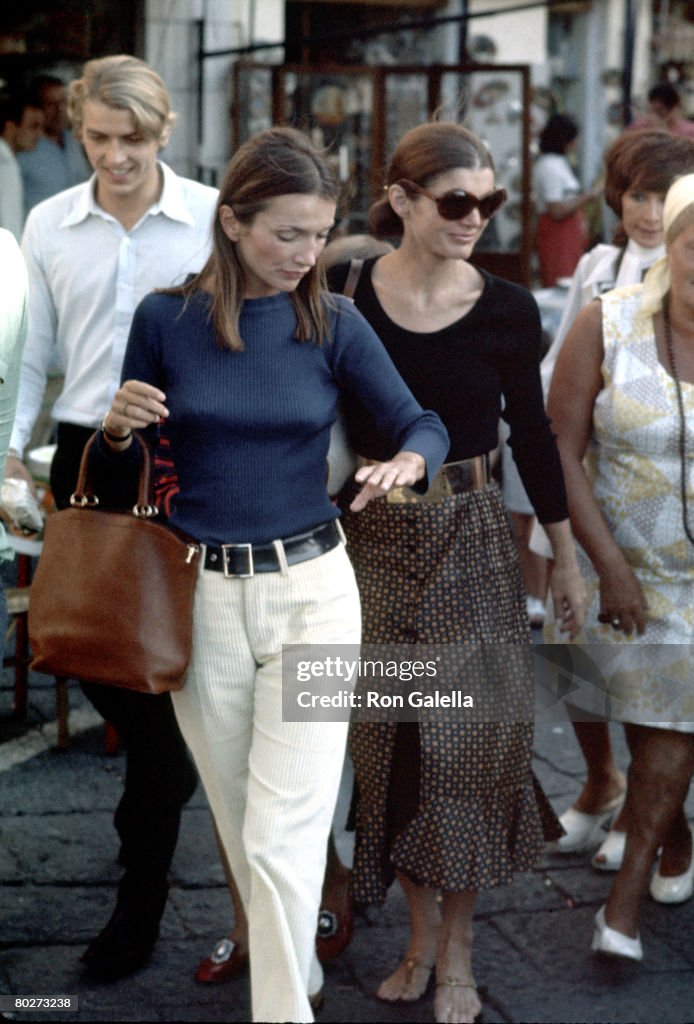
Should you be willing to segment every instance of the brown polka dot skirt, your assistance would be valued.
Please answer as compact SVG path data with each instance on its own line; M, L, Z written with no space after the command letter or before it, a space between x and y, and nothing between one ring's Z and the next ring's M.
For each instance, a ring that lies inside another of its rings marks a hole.
M413 728L393 721L353 723L349 734L358 792L353 895L361 903L383 902L396 868L418 882L445 891L477 890L511 882L515 871L529 869L537 859L545 839L556 838L563 832L532 772L532 662L524 593L517 553L498 488L493 485L433 503L394 504L375 500L357 515L345 511L344 524L361 595L364 644L443 644L464 651L475 645L487 653L466 663L473 677L460 680L464 691L512 694L508 714L496 714L493 721L419 720L417 744L393 761L397 730ZM394 834L392 819L406 823ZM398 799L412 808L404 817ZM342 503L345 510L354 492L346 493Z

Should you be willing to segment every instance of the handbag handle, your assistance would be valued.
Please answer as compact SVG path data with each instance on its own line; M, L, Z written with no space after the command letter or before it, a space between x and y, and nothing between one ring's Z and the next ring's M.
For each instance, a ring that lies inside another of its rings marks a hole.
M364 259L355 257L351 260L346 280L344 285L342 294L353 300L360 277L364 262Z
M151 459L149 449L147 445L135 430L132 435L133 441L140 446L140 462L137 503L132 507L132 514L138 518L150 518L158 514L158 508L151 500ZM89 508L96 508L99 504L99 498L94 492L93 485L89 472L89 457L93 446L99 435L99 431L95 431L86 443L82 454L75 491L70 498L70 507Z

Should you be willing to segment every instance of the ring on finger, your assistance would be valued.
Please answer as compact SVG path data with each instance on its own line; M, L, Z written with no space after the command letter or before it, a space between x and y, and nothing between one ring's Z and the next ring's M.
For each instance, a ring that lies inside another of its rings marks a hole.
M126 400L123 405L122 411L122 415L127 418L127 409L129 404Z
M619 618L615 618L611 620L611 625L615 628L619 628L621 624L621 622Z

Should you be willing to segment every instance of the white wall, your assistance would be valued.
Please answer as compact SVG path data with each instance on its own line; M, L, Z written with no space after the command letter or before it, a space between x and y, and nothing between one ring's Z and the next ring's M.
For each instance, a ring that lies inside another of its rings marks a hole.
M577 58L575 70L577 81L574 87L575 105L572 109L581 127L580 144L579 178L584 187L588 187L600 176L603 166L603 154L607 140L607 110L608 96L602 80L602 74L606 68L605 27L608 5L613 0L595 0L594 4L581 18L577 40Z
M284 37L284 0L191 0L146 0L145 19L145 58L162 76L170 91L173 108L179 115L178 125L163 156L180 174L198 177L198 167L203 167L206 179L222 169L229 157L230 135L229 99L231 56L205 59L203 66L204 99L203 108L203 140L198 144L197 86L198 74L196 22L204 18L205 25L203 46L205 50L220 50L248 45L252 42L281 42ZM248 23L254 13L254 25Z
M201 145L197 141L197 47L196 20L205 17L205 49L216 50L262 42L282 43L284 35L284 0L145 0L145 57L162 75L168 86L180 121L164 157L180 173L197 177L199 165L209 175L222 169L229 155L230 125L229 110L231 57L212 58L204 61L204 133ZM516 13L503 13L505 7L513 6L518 0L470 0L470 13L498 8L499 14L469 20L468 42L478 35L490 36L498 48L493 63L531 64L534 84L542 84L550 72L547 63L547 16L545 7ZM587 126L600 103L598 95L600 75L605 68L621 69L623 65L624 25L624 0L597 0L587 18L586 46L578 73L585 92L580 105ZM638 10L633 86L634 96L645 96L651 81L650 37L651 33L650 0L637 0ZM454 24L440 38L440 60L456 62L458 26ZM591 177L601 145L596 123L588 131L595 136L586 147L583 170L587 178ZM252 59L281 61L284 52L280 48L256 53ZM461 0L451 0L439 13L454 14L461 10ZM595 121L604 126L603 110ZM614 90L608 90L607 101L614 99Z
M637 0L636 9L636 28L632 85L632 94L635 99L639 98L645 102L647 92L653 83L652 78L653 59L651 51L652 29L652 6L650 0ZM605 31L606 67L619 69L623 68L625 17L625 0L607 0L607 10Z
M545 7L514 13L499 13L488 17L472 18L468 25L468 42L476 35L486 35L491 37L497 45L497 53L494 59L494 63L525 64L534 64L546 61L546 28L547 20ZM518 5L518 0L470 0L469 13L497 9L502 12L504 8Z
M654 61L651 47L652 35L652 10L650 0L638 0L638 6L636 24L636 36L634 52L634 60L632 94L635 99L639 98L645 101L650 87L654 84L653 75Z

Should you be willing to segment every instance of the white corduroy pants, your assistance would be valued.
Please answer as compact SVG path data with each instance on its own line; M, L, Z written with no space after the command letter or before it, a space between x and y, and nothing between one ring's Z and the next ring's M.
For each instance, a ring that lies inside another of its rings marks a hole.
M192 657L184 688L172 695L179 726L193 754L248 916L253 1021L277 1022L314 1020L307 998L321 986L322 974L315 956L315 936L325 864L327 841L339 787L348 723L282 722L282 643L358 644L360 640L360 608L355 578L342 544L325 554L290 567L286 575L276 572L258 574L251 579L230 578L201 568L195 600Z

